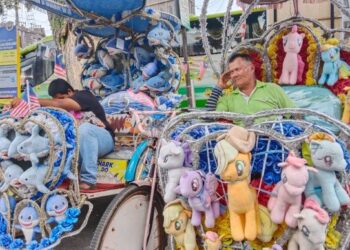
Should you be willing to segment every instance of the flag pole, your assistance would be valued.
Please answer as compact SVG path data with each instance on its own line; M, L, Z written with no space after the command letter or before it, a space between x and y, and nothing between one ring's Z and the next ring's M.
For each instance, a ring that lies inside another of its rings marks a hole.
M26 79L26 86L27 96L27 100L29 108L30 111L31 109L31 105L30 96L29 81L30 80Z

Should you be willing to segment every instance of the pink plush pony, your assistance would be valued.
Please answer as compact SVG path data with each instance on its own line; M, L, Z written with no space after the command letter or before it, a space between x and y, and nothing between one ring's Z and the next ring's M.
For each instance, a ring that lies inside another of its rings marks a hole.
M305 188L305 186L309 178L308 170L316 170L313 168L305 166L306 160L296 157L294 153L291 151L285 162L277 164L283 168L281 175L281 180L274 188L272 192L277 193L277 197L271 196L268 202L268 208L271 212L270 216L272 221L277 224L281 224L285 220L286 224L290 227L295 228L297 225L297 220L293 215L300 212L302 199L302 194Z
M286 84L296 84L297 80L302 82L302 75L304 70L305 64L301 57L298 53L300 52L305 34L303 33L299 34L297 31L297 26L293 24L292 31L285 36L283 36L283 46L286 53L283 63L283 67L281 77L280 75L279 83Z
M215 226L215 220L220 214L220 206L219 201L216 195L216 190L218 186L217 180L214 174L206 174L206 176L203 176L202 172L197 170L198 171L188 171L184 173L181 177L179 182L179 186L176 187L175 191L188 199L188 203L192 209L192 217L191 221L192 225L197 226L201 225L201 212L205 212L205 227L211 228Z

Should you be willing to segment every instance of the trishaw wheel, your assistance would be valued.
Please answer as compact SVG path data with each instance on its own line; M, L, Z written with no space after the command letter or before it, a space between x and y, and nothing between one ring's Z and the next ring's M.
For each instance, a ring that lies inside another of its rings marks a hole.
M111 250L142 249L147 215L151 190L151 186L139 186L131 185L127 187L112 200L103 215L97 227L91 242L90 247L95 250ZM151 218L150 229L147 234L148 242L146 250L165 249L167 243L167 239L163 227L163 220L162 213L164 205L163 200L158 192L156 191L153 202L153 208Z

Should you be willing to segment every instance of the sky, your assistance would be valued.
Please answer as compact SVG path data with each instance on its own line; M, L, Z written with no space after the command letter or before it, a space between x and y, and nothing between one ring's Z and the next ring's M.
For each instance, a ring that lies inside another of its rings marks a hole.
M20 22L25 23L26 26L30 28L31 24L39 25L45 28L46 35L51 35L52 33L46 12L35 9L29 12L25 10L23 6L21 6L19 13ZM218 13L222 13L226 11L228 3L228 0L210 0L207 10L208 14ZM2 20L0 21L7 21L12 20L13 22L15 18L15 14L14 10L9 10L6 17L0 17ZM200 16L202 5L204 0L195 0L196 4L195 14ZM241 9L234 3L231 10L236 10Z

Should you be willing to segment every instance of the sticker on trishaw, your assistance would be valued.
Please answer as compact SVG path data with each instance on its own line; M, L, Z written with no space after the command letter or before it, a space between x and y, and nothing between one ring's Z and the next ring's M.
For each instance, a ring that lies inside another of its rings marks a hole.
M97 181L98 183L109 184L120 184L125 183L125 173L127 166L127 160L105 159L99 159L98 162L98 166Z

